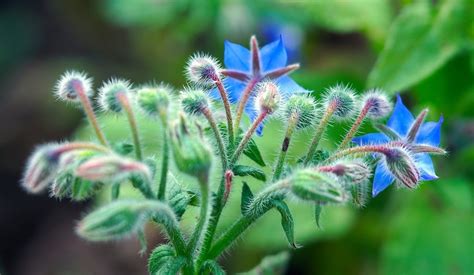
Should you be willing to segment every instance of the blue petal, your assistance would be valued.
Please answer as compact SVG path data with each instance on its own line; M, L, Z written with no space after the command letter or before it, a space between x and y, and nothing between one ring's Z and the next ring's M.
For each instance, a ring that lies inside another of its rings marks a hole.
M407 135L409 129L414 121L414 117L413 116L403 103L401 98L398 94L397 97L397 101L396 103L392 114L388 121L387 125L401 136L406 136L406 133Z
M310 93L299 85L293 80L289 77L287 76L283 76L279 78L278 78L276 82L276 83L279 87L282 94L283 98L289 98L292 94L297 93Z
M356 137L352 139L352 142L358 145L366 145L381 144L389 142L390 140L386 135L379 133L370 133L372 134L367 134L362 136Z
M240 98L242 91L246 88L246 84L234 79L230 78L225 78L223 81L224 86L226 89L230 103L236 103ZM216 100L221 100L221 97L219 92L216 87L210 91L210 97Z
M426 181L433 180L438 178L434 170L434 166L431 158L428 154L424 153L422 154L417 154L415 155L415 159L416 165L420 173L420 176L421 180Z
M283 43L281 36L280 36L279 40L274 41L266 45L262 48L260 50L262 69L264 72L274 70L286 66L287 60L287 54L285 49Z
M374 174L373 186L372 191L372 196L374 197L387 188L394 180L394 178L385 167L383 164L378 164L376 167Z
M227 69L239 70L241 71L248 72L250 69L250 51L242 46L225 40L224 59L224 63Z
M416 143L428 144L431 145L435 146L439 146L440 142L440 131L444 118L441 116L438 122L427 122L422 125L420 129L416 138Z

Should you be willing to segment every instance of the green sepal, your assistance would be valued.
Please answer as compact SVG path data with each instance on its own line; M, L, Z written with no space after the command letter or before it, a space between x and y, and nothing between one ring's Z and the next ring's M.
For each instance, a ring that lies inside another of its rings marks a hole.
M295 249L300 247L299 245L295 243L294 236L294 221L290 210L288 206L284 201L280 200L273 200L272 203L276 209L281 215L281 224L282 226L288 241L291 247Z
M255 267L251 270L243 273L238 273L241 275L261 275L263 274L268 275L272 275L285 274L287 263L290 258L290 254L286 251L284 251L277 254L268 256L263 259L260 264Z
M314 207L314 214L316 226L320 229L321 229L320 219L324 204L321 202L316 202L315 206Z
M221 275L225 275L226 273L222 268L216 261L212 260L207 260L202 265L200 274L206 274Z
M234 175L239 176L250 176L258 180L265 182L266 180L266 176L263 170L254 167L243 165L235 165L232 170L233 170Z
M241 213L242 215L246 215L247 214L249 209L248 208L251 203L252 203L254 196L250 188L246 182L243 182L241 198Z
M112 145L114 151L120 155L126 156L127 155L134 151L134 146L132 143L126 142L117 142Z
M87 199L93 196L103 184L98 182L94 182L86 180L79 178L75 178L72 185L71 192L71 199L75 201L82 201Z

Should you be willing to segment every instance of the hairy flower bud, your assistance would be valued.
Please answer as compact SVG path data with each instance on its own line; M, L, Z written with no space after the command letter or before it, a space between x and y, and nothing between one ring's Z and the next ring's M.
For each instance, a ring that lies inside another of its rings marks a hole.
M298 198L315 202L327 202L340 203L346 201L348 197L343 187L333 178L321 172L320 172L310 168L296 171L290 180L292 193Z
M59 156L54 153L58 145L56 144L47 144L38 147L29 158L27 164L22 182L22 186L30 193L37 193L41 192L47 188L52 182L57 173L57 169L59 161Z
M177 168L182 172L198 178L201 182L205 182L208 176L212 161L212 157L211 150L202 135L202 133L197 134L191 131L186 124L184 116L181 116L180 120L172 127L171 136L171 148Z
M380 119L386 117L390 113L392 109L392 105L390 101L384 93L383 91L377 89L373 89L364 94L362 101L362 105L367 107L367 117L374 119Z
M416 167L414 159L411 155L407 150L400 146L393 146L395 147L390 147L384 155L385 164L388 170L397 180L408 188L412 188L416 187L420 179L420 173Z
M151 178L151 171L147 165L127 158L114 155L107 155L93 158L81 164L75 171L76 175L82 178L93 181L114 182L118 182L123 180L134 174L141 175L149 179Z
M302 129L307 127L311 125L315 118L316 114L316 104L313 98L309 96L305 95L292 95L288 100L286 107L285 113L286 117L290 117L294 114L298 115L297 116L296 128Z
M200 114L204 109L209 107L209 101L208 97L205 92L199 89L187 89L180 93L181 94L180 98L183 109L187 114L193 115Z
M163 221L165 218L167 222L177 222L173 212L169 207L163 203L158 201L146 200L134 201L136 200L117 200L102 207L85 216L78 224L76 231L80 236L88 240L95 241L105 241L123 238L137 232L152 215L159 215Z
M260 113L263 112L270 114L274 113L278 108L280 103L281 97L279 89L277 85L272 82L268 81L266 82L262 82L257 88L257 96L255 100L255 107Z
M355 97L354 92L350 87L339 84L329 88L326 92L323 98L325 107L327 109L329 108L333 110L335 118L344 119L350 118L354 114L355 106Z
M118 113L122 111L122 106L117 96L120 94L125 94L129 93L131 89L131 85L129 81L125 80L117 79L112 79L107 82L103 84L99 91L99 103L103 110Z
M151 116L156 116L161 114L159 113L166 113L168 109L170 103L170 99L171 89L165 85L161 85L157 87L143 87L137 90L137 102L138 104L144 112Z
M334 165L317 167L319 171L332 173L347 182L353 184L359 184L368 180L371 176L371 172L367 164L361 160L357 159L355 160L343 160L336 163Z
M92 96L93 92L92 87L92 80L84 73L73 71L68 71L62 75L60 79L56 84L55 93L58 98L65 101L76 103L80 102L78 93L80 89L88 97Z
M218 61L214 58L210 56L203 54L196 54L191 57L187 64L186 69L186 73L187 79L191 82L195 84L209 87L213 85L216 80L220 78L220 67Z

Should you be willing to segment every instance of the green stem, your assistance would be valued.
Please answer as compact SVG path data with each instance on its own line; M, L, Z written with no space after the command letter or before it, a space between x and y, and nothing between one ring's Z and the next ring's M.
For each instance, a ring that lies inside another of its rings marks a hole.
M93 128L97 137L102 145L109 147L109 145L98 123L95 113L93 109L89 98L85 92L82 85L78 84L74 86L74 90L75 89L78 95L84 110L89 122Z
M135 149L136 157L138 160L142 160L142 152L141 147L136 120L132 108L130 101L126 93L121 92L117 94L117 98L119 101L127 116L130 126L132 133L132 137L134 144Z
M240 124L244 109L247 102L255 86L260 80L261 79L256 78L252 78L254 79L251 79L242 93L241 99L240 99L238 107L237 106L236 118L234 122L234 126L235 136L238 136L238 131L240 127Z
M338 147L337 151L345 148L352 138L357 132L360 126L364 120L367 115L367 114L371 107L372 107L370 103L366 103L362 109L359 115L354 123L350 129L347 133L345 137Z
M304 161L304 165L307 165L313 158L315 152L323 134L335 110L335 106L333 105L329 105L326 110L317 127L316 130L315 134L309 149Z
M196 227L188 244L188 250L189 255L193 255L198 244L202 237L205 226L208 221L209 217L209 207L211 202L209 198L210 190L208 184L208 177L204 177L203 179L200 179L201 200L200 203L200 214L198 223Z
M214 133L214 134L218 148L220 157L221 159L223 172L224 171L226 170L228 165L227 161L227 156L224 143L222 137L222 136L218 128L215 120L209 108L204 108L203 110L202 108L202 113L206 118L207 119L210 126Z
M247 131L237 148L234 153L232 157L230 162L232 165L236 163L241 154L244 150L247 144L251 138L259 124L262 123L268 114L268 112L264 111L263 110L255 120L251 126Z
M234 135L233 122L231 109L229 100L227 94L227 92L220 78L215 79L215 83L217 87L221 97L222 98L225 111L226 115L227 123L228 137L229 143L231 146L234 142Z
M157 196L159 200L165 200L166 191L167 177L168 172L169 152L168 136L167 131L167 122L166 117L162 116L161 118L163 129L163 153L161 170L161 174L160 179L159 188Z
M389 153L390 148L386 146L376 145L368 145L364 146L361 146L353 147L342 150L335 153L326 160L325 162L330 162L346 156L348 155L357 154L361 154L378 153L385 154Z
M282 170L290 143L292 135L295 129L299 116L297 112L293 112L288 122L287 129L285 135L279 155L277 163L275 167L273 178L272 182L273 181L277 180L281 175Z

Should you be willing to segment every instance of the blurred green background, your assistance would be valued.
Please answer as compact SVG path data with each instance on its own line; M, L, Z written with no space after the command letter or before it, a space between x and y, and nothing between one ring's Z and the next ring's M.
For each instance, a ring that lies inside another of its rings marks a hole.
M401 93L405 102L415 114L426 106L430 108L429 120L437 120L441 114L445 117L442 134L442 144L449 152L449 156L434 158L440 180L426 183L413 192L391 188L369 202L365 208L331 207L322 215L323 230L315 227L310 206L293 206L298 242L305 246L292 252L287 274L474 274L474 213L473 209L474 155L474 0L419 1L399 0L266 1L168 0L70 0L10 1L0 3L0 116L2 127L0 134L0 175L3 181L0 196L0 274L145 274L146 257L138 256L139 244L135 239L114 243L88 243L75 236L73 230L76 221L91 206L91 202L77 203L55 201L44 196L28 196L18 185L25 159L35 144L78 136L88 139L91 135L84 128L80 110L56 102L51 91L59 75L68 69L84 70L94 76L96 87L104 80L112 76L129 78L135 83L163 81L179 87L185 84L183 72L186 59L196 51L208 52L222 60L224 39L246 45L251 34L256 34L262 45L283 36L291 62L301 62L302 68L292 76L318 98L327 86L339 83L349 83L360 92L371 86L385 88L390 95ZM253 267L264 256L287 248L277 215L272 213L254 227L221 261L230 273L245 271ZM267 162L271 163L280 142L275 136L282 136L280 122L272 121L257 142L262 146ZM154 122L141 121L141 129L146 135L145 143L151 152L161 145ZM121 118L102 117L107 132L118 140L126 136ZM304 150L309 133L301 133L292 149L292 157ZM224 227L232 221L239 211L232 207L225 212ZM163 240L150 226L148 235L152 245ZM341 136L341 131L335 128L329 131L327 144ZM252 189L258 189L261 183L252 182Z

